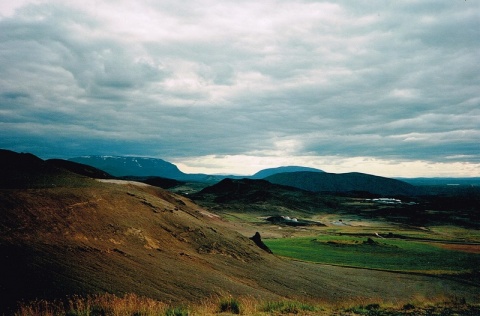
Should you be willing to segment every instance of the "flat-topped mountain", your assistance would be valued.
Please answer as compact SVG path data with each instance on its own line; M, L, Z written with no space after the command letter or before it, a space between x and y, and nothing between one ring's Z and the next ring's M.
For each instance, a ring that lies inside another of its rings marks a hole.
M67 159L70 161L88 165L104 171L116 177L135 177L139 178L154 177L184 181L195 181L209 183L215 183L226 177L216 175L198 174L190 174L182 172L175 164L158 158L133 157L125 156L94 156L84 156Z
M178 179L184 178L186 174L180 171L176 165L161 159L153 158L134 157L116 156L84 156L67 159L70 161L89 165L104 171L110 174L118 177L129 176L160 176L165 178Z

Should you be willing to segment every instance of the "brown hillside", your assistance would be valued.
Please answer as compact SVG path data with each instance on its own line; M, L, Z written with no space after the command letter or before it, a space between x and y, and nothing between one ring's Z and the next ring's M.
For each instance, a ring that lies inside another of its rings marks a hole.
M332 301L363 297L377 297L394 300L415 295L431 296L453 294L469 298L476 292L474 287L436 278L325 266L284 260L262 250L250 239L229 229L229 224L186 199L158 188L144 185L103 183L83 178L77 186L36 189L0 189L0 264L2 268L2 281L0 289L4 309L20 299L45 298L62 298L66 295L106 292L120 294L132 292L157 299L174 302L195 301L215 294L250 295L263 298L296 297L317 297Z

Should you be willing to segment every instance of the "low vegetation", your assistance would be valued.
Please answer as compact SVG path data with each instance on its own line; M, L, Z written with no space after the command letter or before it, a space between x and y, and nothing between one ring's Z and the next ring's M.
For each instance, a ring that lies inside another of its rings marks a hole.
M226 299L222 299L219 304L219 311L223 313L241 314L240 313L240 302L236 299L231 297Z
M480 254L453 250L441 246L444 244L422 241L382 238L329 235L321 235L316 237L281 238L264 240L265 244L276 254L297 259L314 262L347 266L389 270L419 272L435 274L442 273L467 272L476 269L480 264Z
M319 312L324 310L324 308L321 308L313 304L303 302L295 301L284 301L280 301L268 302L264 303L260 310L269 313L292 314L304 314L310 312Z
M199 303L186 306L172 306L166 303L131 294L121 297L110 294L101 294L85 297L76 296L63 300L50 301L40 300L21 304L14 314L16 316L52 316L57 315L80 316L92 316L96 315L115 316L131 315L146 316L155 315L176 316L199 315L293 315L382 315L386 316L407 315L478 315L480 311L480 305L467 302L463 299L454 297L447 299L443 298L414 300L410 302L385 302L380 299L375 302L345 302L334 305L320 301L304 302L291 300L271 301L263 301L250 297L234 298L230 296L210 298Z

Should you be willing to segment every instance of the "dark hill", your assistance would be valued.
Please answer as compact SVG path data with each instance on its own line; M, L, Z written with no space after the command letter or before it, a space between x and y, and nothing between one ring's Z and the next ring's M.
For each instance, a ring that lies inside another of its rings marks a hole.
M368 192L372 194L388 196L406 195L411 195L416 193L416 187L405 182L393 179L366 174L360 173L348 173L340 174L312 172L295 172L293 173L283 173L270 176L265 179L270 182L283 185L290 186L314 192L331 192L335 193L354 192Z
M19 153L7 150L0 149L0 188L32 188L51 187L59 185L63 185L69 183L73 186L78 181L80 176L52 163L48 163L36 156L28 153Z
M256 173L249 178L256 179L262 179L272 175L280 173L295 172L305 171L312 172L325 172L321 170L314 168L298 166L283 166L281 167L264 169Z
M114 177L106 172L97 168L87 165L71 161L60 159L50 159L45 161L46 163L56 167L68 170L74 173L92 178L101 179L113 179Z
M330 209L335 207L335 202L331 197L327 197L311 192L291 187L271 183L265 180L256 179L232 179L228 178L189 196L202 205L213 207L219 203L224 210L230 209L247 212L257 212L266 215L292 215L296 212L313 214Z
M118 178L111 175L104 171L91 166L79 163L73 161L58 159L48 159L46 163L54 166L60 168L70 171L76 174L96 179L113 179ZM166 189L174 187L179 185L184 184L184 182L172 179L152 176L148 177L136 176L127 176L119 178L125 180L142 182L150 185L155 186Z
M275 185L265 180L257 180L245 178L241 179L236 179L226 178L215 184L211 186L205 188L200 192L202 193L227 194L232 195L242 195L249 192L253 190L266 190L273 187L277 188L281 187L279 185Z
M257 180L244 178L242 179L233 179L227 178L211 186L205 188L196 195L194 197L209 195L215 195L215 202L226 203L235 201L236 202L252 203L263 202L271 199L275 196L282 196L286 193L291 194L299 194L303 195L304 191L294 188L289 188L279 185L271 183L265 180Z

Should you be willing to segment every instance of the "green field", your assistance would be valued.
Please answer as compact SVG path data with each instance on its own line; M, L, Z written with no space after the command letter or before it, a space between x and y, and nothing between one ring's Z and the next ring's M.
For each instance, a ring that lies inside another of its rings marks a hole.
M470 253L445 249L434 243L408 240L374 238L369 242L367 237L339 236L322 235L315 237L304 237L269 239L264 240L265 244L277 255L308 261L329 264L364 268L431 273L445 273L470 272L480 267L480 254Z

